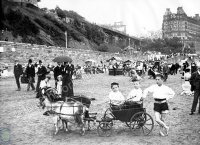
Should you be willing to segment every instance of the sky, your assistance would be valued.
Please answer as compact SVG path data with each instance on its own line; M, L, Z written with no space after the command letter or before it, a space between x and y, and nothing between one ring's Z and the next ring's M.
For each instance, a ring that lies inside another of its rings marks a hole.
M185 12L188 16L195 16L195 14L200 14L200 10L199 8L200 4L200 0L42 0L39 3L39 7L42 8L55 9L56 6L59 6L63 10L72 10L76 12L90 22L98 24L114 24L114 22L120 22L122 21L125 26L126 24L126 33L132 36L136 36L136 37L148 35L150 31L158 31L162 29L163 16L166 10L166 8L170 8L172 13L177 13L177 8L182 7Z

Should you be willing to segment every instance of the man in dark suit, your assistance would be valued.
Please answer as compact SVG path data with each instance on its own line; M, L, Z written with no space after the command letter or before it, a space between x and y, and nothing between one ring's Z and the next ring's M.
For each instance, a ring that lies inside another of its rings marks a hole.
M37 75L38 75L38 79L36 88L36 92L40 91L39 90L40 84L40 82L46 78L47 70L45 66L44 67L41 60L39 60L38 70Z
M57 87L58 77L60 75L62 75L62 71L63 67L61 64L62 63L56 63L58 64L54 69L54 73L55 85L55 89Z
M27 91L29 91L31 85L32 90L35 90L35 87L33 83L34 83L35 79L34 80L35 74L35 68L33 64L32 63L32 59L29 59L28 64L26 68L26 74L29 80L28 86L27 87Z
M19 82L20 77L23 73L23 69L21 63L20 65L18 60L15 60L14 70L14 74L16 81L18 89L17 91L20 91L21 90L20 81Z
M197 106L199 100L199 108L198 112L200 115L200 63L198 64L197 65L197 71L192 74L190 81L191 87L191 91L194 91L194 98L191 110L190 115L193 115L196 110L196 106Z
M165 83L168 78L169 68L167 62L164 62L163 69L164 81Z
M71 80L74 72L74 64L73 66L72 62L69 62L68 67L70 79L71 77Z

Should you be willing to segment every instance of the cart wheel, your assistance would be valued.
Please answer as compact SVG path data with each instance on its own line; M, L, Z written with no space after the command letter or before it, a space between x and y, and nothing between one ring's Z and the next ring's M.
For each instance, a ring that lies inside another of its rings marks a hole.
M130 124L130 128L134 133L134 131L142 129L144 135L148 135L152 131L154 126L154 122L151 116L148 114L144 112L139 112L135 114L131 117Z
M103 122L99 124L97 128L97 129L99 136L101 136L106 137L104 136L109 137L112 133L112 127L111 123L105 122Z
M129 126L130 128L130 122L125 122L128 128Z

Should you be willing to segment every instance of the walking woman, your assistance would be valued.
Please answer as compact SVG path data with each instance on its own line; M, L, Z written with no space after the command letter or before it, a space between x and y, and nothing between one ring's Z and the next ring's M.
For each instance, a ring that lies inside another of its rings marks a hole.
M165 134L162 132L162 128L164 128L166 132L166 136L167 134L168 135L169 128L164 121L168 112L169 112L168 102L167 102L169 98L173 98L175 94L175 93L172 89L167 86L163 85L163 82L164 78L161 74L157 74L159 75L156 75L156 83L158 84L155 84L145 89L143 93L143 98L145 98L149 92L153 93L153 97L155 101L154 104L154 110L155 118L156 122L160 125L159 133L161 136L165 136Z

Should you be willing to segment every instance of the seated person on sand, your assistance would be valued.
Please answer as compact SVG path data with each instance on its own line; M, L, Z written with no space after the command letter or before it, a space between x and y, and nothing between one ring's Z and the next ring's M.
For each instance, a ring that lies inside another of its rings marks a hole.
M143 95L142 91L140 87L140 81L136 79L134 80L133 81L133 91L132 89L128 96L125 103L124 102L124 106L125 108L123 109L135 108L139 108L140 107L142 102L141 101L142 95Z
M111 88L112 90L109 94L110 103L111 107L113 110L117 110L120 109L122 104L124 103L125 99L121 92L119 90L119 84L115 82L114 82L112 83L111 84Z
M46 76L46 78L40 82L40 89L43 95L45 91L44 89L51 87L50 83L49 82L49 80L52 78L50 76Z

